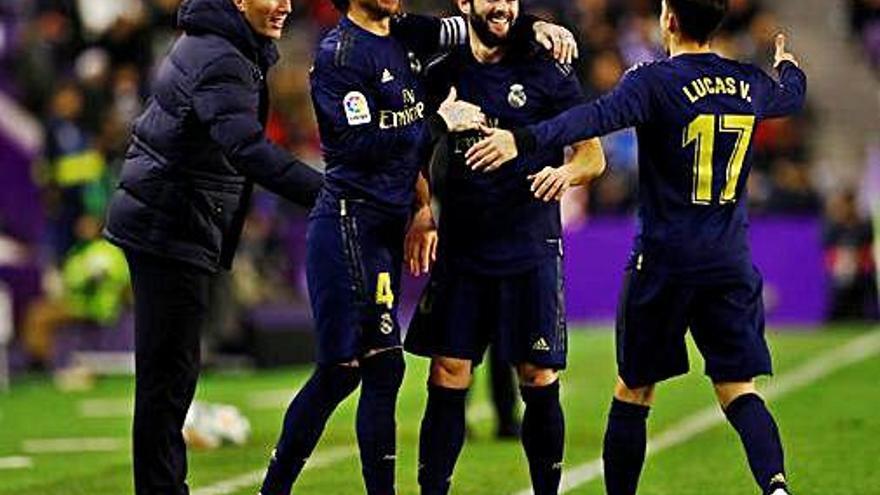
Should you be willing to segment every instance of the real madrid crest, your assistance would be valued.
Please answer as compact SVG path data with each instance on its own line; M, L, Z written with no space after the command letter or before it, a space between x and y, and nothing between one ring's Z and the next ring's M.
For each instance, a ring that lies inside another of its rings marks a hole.
M421 62L418 58L414 52L408 52L408 56L410 67L413 73L419 75L422 71L422 66Z
M527 96L525 92L524 86L520 84L514 84L510 86L510 91L508 95L508 103L514 108L522 108L527 102Z
M393 320L391 314L386 312L381 315L380 328L380 332L385 335L389 335L393 332L394 328Z

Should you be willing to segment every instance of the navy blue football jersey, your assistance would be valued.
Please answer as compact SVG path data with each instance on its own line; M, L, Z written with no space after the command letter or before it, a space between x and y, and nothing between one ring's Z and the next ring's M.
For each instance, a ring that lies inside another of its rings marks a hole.
M753 131L760 120L793 114L803 107L806 90L806 75L790 61L780 65L778 82L756 67L707 53L682 55L638 66L629 71L613 91L598 100L576 107L553 119L516 131L517 139L524 151L558 146L634 126L638 135L639 161L639 230L631 262L635 268L652 269L710 282L714 275L721 277L752 268L747 239L746 181L752 165Z
M426 160L425 152L429 146L425 97L420 80L421 58L394 36L379 36L363 29L344 17L336 28L329 32L319 44L311 76L312 98L317 117L326 168L325 190L336 198L362 199L395 213L409 210L413 200L415 182L420 168Z
M477 131L450 134L445 146L441 196L442 208L440 227L441 254L467 270L490 274L516 273L530 268L558 252L561 225L558 201L546 203L533 197L527 176L549 166L561 166L564 160L564 144L545 147L493 172L475 172L466 166L465 151L480 138ZM426 79L427 89L432 106L446 97L451 86L456 86L459 99L479 105L493 127L519 127L548 119L583 101L580 84L569 66L560 65L540 52L513 51L498 63L484 65L474 58L469 46L460 46L429 66Z

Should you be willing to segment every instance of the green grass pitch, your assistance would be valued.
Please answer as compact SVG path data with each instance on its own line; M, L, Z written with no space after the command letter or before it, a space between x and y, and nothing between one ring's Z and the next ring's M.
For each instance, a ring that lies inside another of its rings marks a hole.
M58 393L47 379L34 377L16 381L10 394L0 395L0 459L18 456L30 457L32 464L29 468L0 469L0 495L112 495L132 493L128 445L131 379L103 378L92 391L72 393ZM880 494L880 359L874 355L828 374L770 402L779 421L787 451L788 471L797 494ZM234 404L250 419L253 435L247 446L190 452L190 484L196 494L256 495L256 481L234 490L205 490L263 469L277 434L288 396L306 379L308 368L240 374L208 373L201 378L197 399ZM736 434L723 422L649 458L642 478L640 495L740 495L756 493ZM598 458L605 416L614 379L613 337L610 331L572 331L570 369L564 374L564 403L567 419L567 470ZM509 495L528 487L526 465L518 442L497 442L492 438L493 418L488 412L487 380L478 377L470 403L471 434L456 470L453 493L472 495ZM355 397L349 398L334 415L314 458L324 460L304 473L296 488L297 494L363 494L354 436ZM400 494L417 494L416 473L417 433L425 398L426 362L409 358L406 380L400 397L398 478ZM692 348L692 374L660 386L649 424L649 435L659 434L693 413L713 404L712 388L702 374L702 363ZM773 333L770 338L778 377L872 330L866 327L836 327L817 332ZM53 438L116 438L120 444L115 450L100 452L27 453L27 440ZM595 495L603 493L601 479L592 479L568 493ZM101 413L106 403L106 418L83 414L88 409Z

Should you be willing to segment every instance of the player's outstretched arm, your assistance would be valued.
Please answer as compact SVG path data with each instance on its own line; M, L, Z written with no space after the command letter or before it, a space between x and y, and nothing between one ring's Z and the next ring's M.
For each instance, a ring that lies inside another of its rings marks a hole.
M559 167L547 167L527 178L531 183L531 190L535 198L547 202L561 200L566 191L571 188L586 185L591 181L602 175L606 167L605 155L599 139L595 138L590 140L577 143L572 146L572 154L568 162Z
M201 77L194 92L193 105L197 117L208 126L212 139L221 146L230 164L243 175L269 190L298 204L309 207L314 204L323 182L323 175L276 146L267 139L258 117L258 92L253 87L253 76L249 68L236 57L229 56L213 62Z
M421 172L416 185L416 199L414 205L414 213L404 241L405 262L411 274L417 276L428 273L436 259L438 240L437 230L431 207L431 196L429 183Z
M611 93L595 101L575 106L551 119L512 131L482 128L485 137L466 152L467 164L474 170L493 171L522 154L529 154L539 149L558 148L613 132L617 130L638 125L650 119L652 109L650 84L643 69L637 68L629 71Z
M786 44L787 40L785 34L778 34L776 40L776 50L774 58L774 68L778 71L779 81L777 82L762 72L758 76L756 97L758 101L756 106L761 118L770 118L786 116L799 112L803 107L806 99L807 81L806 75L800 67L798 60L792 54L787 51Z

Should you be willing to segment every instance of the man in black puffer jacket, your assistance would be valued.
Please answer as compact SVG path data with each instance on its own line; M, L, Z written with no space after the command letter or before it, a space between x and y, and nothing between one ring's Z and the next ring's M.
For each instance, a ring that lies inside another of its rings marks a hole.
M185 0L178 13L179 25L184 31L158 70L152 98L133 126L132 138L117 190L110 205L105 233L107 238L124 249L130 266L135 297L136 331L136 382L133 445L135 490L137 495L175 495L188 494L186 452L181 430L194 393L199 371L199 338L209 304L209 288L218 270L229 269L239 240L254 182L298 204L311 207L322 184L322 175L267 141L264 130L268 109L266 71L279 59L273 40L279 38L287 15L291 12L291 0Z

